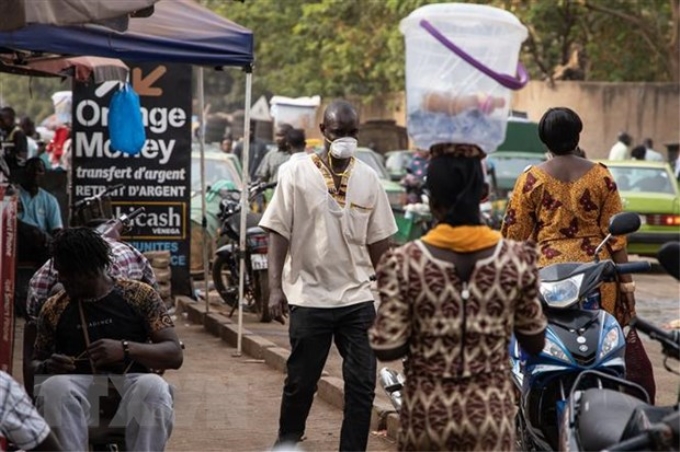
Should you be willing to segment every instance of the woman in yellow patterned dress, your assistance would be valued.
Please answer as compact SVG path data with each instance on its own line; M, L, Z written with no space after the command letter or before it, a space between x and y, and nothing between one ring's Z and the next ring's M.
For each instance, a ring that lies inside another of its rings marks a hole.
M540 165L528 167L517 180L506 212L501 231L504 237L516 240L534 240L539 246L539 267L566 262L593 262L595 249L608 232L609 221L614 214L622 211L622 204L614 178L606 166L577 156L579 139L583 124L577 114L568 108L552 108L545 113L539 124L539 135L553 157ZM602 291L602 308L615 315L622 325L626 325L629 319L616 304L618 288L613 284L606 284ZM625 237L615 237L602 251L601 258L623 263L628 261ZM622 288L631 311L630 315L634 314L634 301L630 275L622 275Z
M539 267L568 262L593 262L595 249L607 234L609 222L613 215L622 211L621 199L613 176L604 164L593 162L579 156L579 139L583 124L575 112L567 108L550 108L539 121L539 138L548 147L552 158L541 164L527 168L516 181L501 230L504 237L516 240L534 240L539 246ZM616 283L603 284L601 288L601 307L614 315L623 327L635 315L634 284L630 275L621 275L618 287ZM616 237L609 241L600 254L601 259L611 259L618 264L628 262L625 237ZM648 382L644 384L653 400L654 392Z
M378 267L377 280L381 301L374 326L370 332L371 344L380 360L392 360L407 356L404 366L406 381L400 419L399 450L514 450L515 419L514 391L509 374L508 342L513 331L527 353L538 353L543 348L546 323L537 295L538 286L535 249L533 245L506 240L481 222L479 207L484 185L479 148L465 145L444 145L433 148L427 178L432 213L439 223L421 239L386 253Z

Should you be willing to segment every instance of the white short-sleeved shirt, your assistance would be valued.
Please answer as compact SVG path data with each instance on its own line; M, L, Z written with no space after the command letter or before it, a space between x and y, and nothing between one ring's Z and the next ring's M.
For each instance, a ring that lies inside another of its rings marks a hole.
M8 374L0 371L0 437L5 437L18 446L21 450L32 450L44 441L50 433L50 428L34 407L31 400L21 386Z
M279 181L271 201L263 215L260 226L280 234L289 241L289 250L285 263L282 278L282 287L290 305L320 308L340 307L373 300L369 279L374 273L367 246L388 238L398 231L388 198L374 170L361 161L354 159L348 175L342 178L340 190L336 192L329 173L316 154L308 157L289 161L285 170L279 176Z

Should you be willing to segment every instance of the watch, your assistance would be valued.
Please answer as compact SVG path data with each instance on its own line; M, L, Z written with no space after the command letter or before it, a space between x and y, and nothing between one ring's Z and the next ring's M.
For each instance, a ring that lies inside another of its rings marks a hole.
M125 364L130 362L130 357L129 342L126 340L121 340L121 342L123 349L124 356L124 360Z

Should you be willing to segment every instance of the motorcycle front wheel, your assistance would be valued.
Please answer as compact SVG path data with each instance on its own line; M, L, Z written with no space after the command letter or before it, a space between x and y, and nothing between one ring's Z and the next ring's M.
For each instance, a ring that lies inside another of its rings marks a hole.
M218 256L213 264L212 271L212 277L215 288L224 302L229 306L232 307L237 306L238 298L239 277L237 268L233 260L232 256Z

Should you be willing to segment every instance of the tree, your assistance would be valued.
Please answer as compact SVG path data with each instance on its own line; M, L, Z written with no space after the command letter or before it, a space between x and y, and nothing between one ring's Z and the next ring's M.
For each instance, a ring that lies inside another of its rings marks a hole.
M52 94L57 91L70 90L70 84L68 80L63 81L58 78L40 78L0 73L0 106L10 106L14 108L18 117L25 116L29 116L38 123L54 112L53 104L51 98Z
M356 96L367 98L388 92L401 91L404 87L404 49L403 38L398 29L398 22L416 8L433 1L429 0L289 0L282 2L247 0L243 3L204 0L206 4L222 14L254 31L256 44L255 96L269 92L283 95L296 96L319 94L325 97ZM489 4L511 11L528 27L529 37L523 46L522 59L534 80L564 76L577 79L611 81L678 81L678 0L467 0L468 2Z

